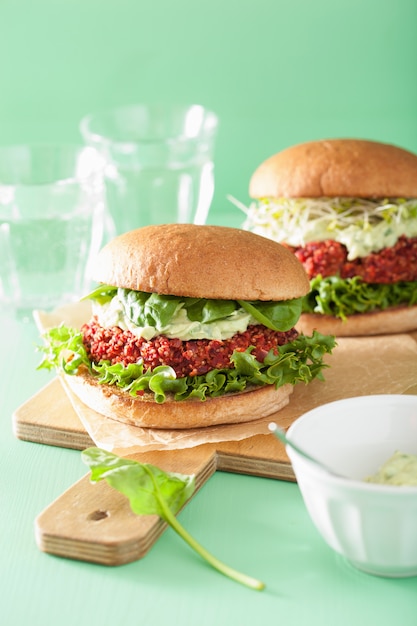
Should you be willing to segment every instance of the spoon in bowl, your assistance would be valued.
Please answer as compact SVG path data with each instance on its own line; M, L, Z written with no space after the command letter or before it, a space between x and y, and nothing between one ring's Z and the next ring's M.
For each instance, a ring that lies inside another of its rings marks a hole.
M271 422L268 426L269 430L284 444L289 446L302 456L315 464L322 469L331 474L338 477L343 477L314 457L312 456L289 439L283 429L280 428L275 422Z

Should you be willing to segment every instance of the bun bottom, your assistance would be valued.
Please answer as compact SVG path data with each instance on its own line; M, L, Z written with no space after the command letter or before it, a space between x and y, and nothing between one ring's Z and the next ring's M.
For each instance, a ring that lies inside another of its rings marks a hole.
M107 417L126 424L140 427L172 430L177 429L200 428L209 426L242 423L269 416L278 411L288 404L294 386L287 384L277 389L273 384L239 393L231 393L220 397L210 398L205 401L197 400L187 400L181 401L169 400L159 405L149 396L134 397L114 386L100 383L86 371L74 376L65 375L65 379L70 389L86 406Z
M346 321L328 315L312 314L308 313L302 314L296 326L297 330L305 334L310 334L315 330L323 334L335 335L341 337L376 335L406 333L417 329L417 306L401 306L376 312L359 314L348 317Z

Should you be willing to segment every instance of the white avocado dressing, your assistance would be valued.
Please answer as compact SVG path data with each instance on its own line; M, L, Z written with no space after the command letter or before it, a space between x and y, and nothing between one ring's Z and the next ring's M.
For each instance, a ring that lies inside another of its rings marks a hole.
M203 323L189 320L186 310L180 305L173 316L169 325L160 328L151 326L140 327L135 324L125 316L123 306L116 294L112 300L103 304L93 301L93 313L97 318L100 325L107 328L117 326L123 330L128 330L138 338L142 337L149 340L158 335L163 335L171 339L176 338L185 341L195 339L204 339L225 340L240 332L244 332L250 324L258 323L252 316L241 308L236 310L229 316L221 320L209 323Z

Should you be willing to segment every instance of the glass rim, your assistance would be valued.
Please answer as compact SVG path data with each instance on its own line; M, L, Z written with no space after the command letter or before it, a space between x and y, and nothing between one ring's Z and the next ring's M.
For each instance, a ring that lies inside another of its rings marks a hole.
M79 129L84 140L96 144L117 146L127 149L142 144L146 145L159 144L190 143L204 139L212 138L217 133L219 122L218 115L211 109L199 103L183 103L179 102L167 103L155 101L156 102L139 102L127 104L123 104L96 110L86 114L80 119ZM177 134L169 134L165 136L146 137L134 139L120 139L112 133L104 133L91 127L93 123L105 120L106 117L115 120L117 116L136 111L151 111L159 109L164 112L173 113L177 111L187 111L193 108L199 109L203 115L210 123L195 135Z
M0 153L4 153L21 150L26 150L29 152L50 149L60 150L64 149L67 151L72 150L76 153L88 149L94 149L87 145L81 141L77 142L65 141L66 142L52 141L35 141L33 142L20 142L4 144L0 144Z
M41 141L43 142L24 142L0 145L0 188L11 187L35 187L78 184L99 173L102 166L102 158L98 150L94 147L81 142ZM59 160L61 157L69 159L68 164L73 158L73 166L67 165L62 169L60 174L55 175L43 176L43 180L34 181L31 160L40 159L44 156L48 157L52 165L59 169L62 165ZM76 171L77 158L84 155L94 155L94 166L91 159L89 167ZM21 158L20 162L14 160L12 156Z

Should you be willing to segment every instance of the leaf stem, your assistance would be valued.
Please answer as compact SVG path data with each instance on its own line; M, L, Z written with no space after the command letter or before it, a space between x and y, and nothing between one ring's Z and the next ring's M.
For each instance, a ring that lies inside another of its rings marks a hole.
M215 569L224 575L248 587L259 591L265 589L265 584L259 580L242 573L229 566L218 559L197 542L186 530L180 523L176 517L168 507L164 506L163 515L164 520L169 524L186 543Z

